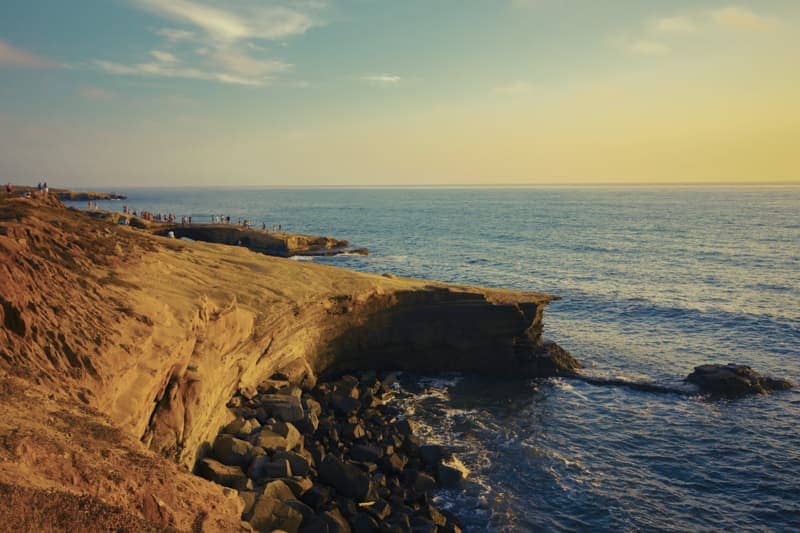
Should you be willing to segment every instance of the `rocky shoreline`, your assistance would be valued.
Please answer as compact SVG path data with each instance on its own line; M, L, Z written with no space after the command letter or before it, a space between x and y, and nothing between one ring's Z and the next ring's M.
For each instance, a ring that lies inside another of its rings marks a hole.
M439 445L423 445L415 434L415 426L392 402L397 381L396 374L365 371L356 375L346 374L333 381L292 385L286 375L275 375L255 387L243 388L228 404L237 417L222 429L205 457L198 461L195 470L201 476L237 491L244 504L242 517L255 531L318 532L460 532L462 527L458 517L433 505L430 494L437 489L458 487L469 473L452 453Z

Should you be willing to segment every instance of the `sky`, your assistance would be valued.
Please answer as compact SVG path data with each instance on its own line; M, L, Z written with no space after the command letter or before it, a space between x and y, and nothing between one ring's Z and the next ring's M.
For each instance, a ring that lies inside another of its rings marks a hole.
M800 3L796 0L721 1L707 0L22 0L0 0L0 181L86 187L184 186L449 185L652 183L779 183L800 181Z

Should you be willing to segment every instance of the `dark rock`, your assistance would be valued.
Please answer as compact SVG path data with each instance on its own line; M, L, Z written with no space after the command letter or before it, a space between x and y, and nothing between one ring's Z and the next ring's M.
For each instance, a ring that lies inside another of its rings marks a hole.
M268 416L273 417L284 422L295 422L304 419L304 411L300 399L295 396L279 394L266 394L258 397L262 407Z
M248 521L255 530L261 532L271 532L275 530L281 530L291 533L299 531L303 518L301 513L279 500L265 494L258 497L253 507Z
M289 506L297 511L302 515L303 519L303 523L310 522L315 516L315 511L305 504L300 501L292 499L284 502Z
M413 484L414 489L416 492L421 494L433 491L436 487L436 482L433 477L428 474L424 472L418 472L414 481Z
M304 520L299 533L329 533L330 530L327 522L320 517L319 515L315 515L314 517Z
M540 377L567 376L574 375L582 366L574 357L555 342L543 338L541 346L535 347L522 346L518 347L521 354L520 369L520 375L525 375L529 377Z
M417 428L415 423L408 419L404 419L399 421L395 424L395 427L400 434L406 436L411 436L416 432Z
M365 513L361 513L356 516L353 522L353 529L354 533L372 533L378 531L378 522L369 515Z
M370 476L352 464L345 463L329 453L319 466L319 478L321 482L333 486L339 492L347 496L361 500L367 499L373 490L373 485Z
M252 460L253 445L248 442L234 437L230 435L220 434L215 440L212 449L214 456L225 465L236 466L246 468Z
M419 447L419 453L420 457L426 465L431 466L438 464L441 460L447 456L445 449L441 446L437 445L424 445Z
M436 473L440 485L450 488L459 486L464 479L469 475L469 471L461 462L457 457L451 457L451 459L440 462L437 466Z
M262 482L268 479L291 477L292 473L290 465L287 460L278 461L274 461L267 456L262 456L255 459L248 470L247 475L252 479L258 483Z
M378 462L383 455L383 451L379 447L363 444L357 444L350 450L350 456L353 460L363 462Z
M332 496L330 487L314 484L311 488L301 495L299 499L314 509L319 509L330 501Z
M419 516L415 517L411 520L411 529L412 533L437 533L437 525L430 520Z
M244 473L239 466L231 466L225 465L211 458L204 458L198 464L197 471L200 476L221 485L241 491L252 490L252 483Z
M292 491L294 495L298 499L313 487L313 483L310 478L295 476L288 478L283 478L281 479Z
M327 524L330 533L350 533L351 531L349 524L338 508L324 512L321 517Z
M358 400L340 393L333 393L330 397L330 404L336 414L340 416L347 416L352 413L355 412L361 408L361 404Z
M276 461L285 460L289 462L293 475L301 476L305 476L309 474L309 467L310 469L309 461L301 455L297 453L283 450L277 450L273 455L273 460Z
M374 517L376 520L381 521L385 520L392 512L391 506L385 500L381 499L377 499L373 504L365 507L365 511Z
M694 371L685 380L696 385L703 391L716 395L733 397L754 394L764 394L773 390L785 390L793 387L790 381L762 376L748 366L731 363L727 365L709 364L695 367Z

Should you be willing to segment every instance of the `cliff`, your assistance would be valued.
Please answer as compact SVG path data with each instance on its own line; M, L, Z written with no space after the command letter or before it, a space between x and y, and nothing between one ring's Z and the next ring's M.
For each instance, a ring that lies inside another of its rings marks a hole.
M232 415L225 405L236 392L280 370L295 381L313 381L318 374L362 367L428 370L458 369L510 375L550 375L570 371L575 364L554 346L541 347L543 308L555 298L545 294L486 289L359 273L256 254L244 248L163 238L61 207L56 199L33 200L0 198L0 403L6 416L0 418L0 489L14 495L18 508L62 501L63 524L79 519L80 509L95 508L113 524L131 519L160 528L168 524L180 530L238 528L241 502L228 491L189 474L197 456ZM21 516L21 527L47 525L47 513Z

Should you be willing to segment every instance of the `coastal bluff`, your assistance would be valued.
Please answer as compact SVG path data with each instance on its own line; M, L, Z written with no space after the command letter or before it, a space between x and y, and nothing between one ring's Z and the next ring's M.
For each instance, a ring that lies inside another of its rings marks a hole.
M340 371L366 368L427 371L458 370L513 376L546 376L571 373L578 364L554 343L542 342L544 308L556 298L547 294L472 287L362 273L256 254L243 247L166 238L66 209L53 197L44 199L0 198L0 404L4 414L0 423L0 510L18 528L81 527L90 511L103 529L123 526L135 529L238 530L242 503L234 493L191 474L190 470L234 414L225 406L238 391L255 386L278 371L297 384Z

